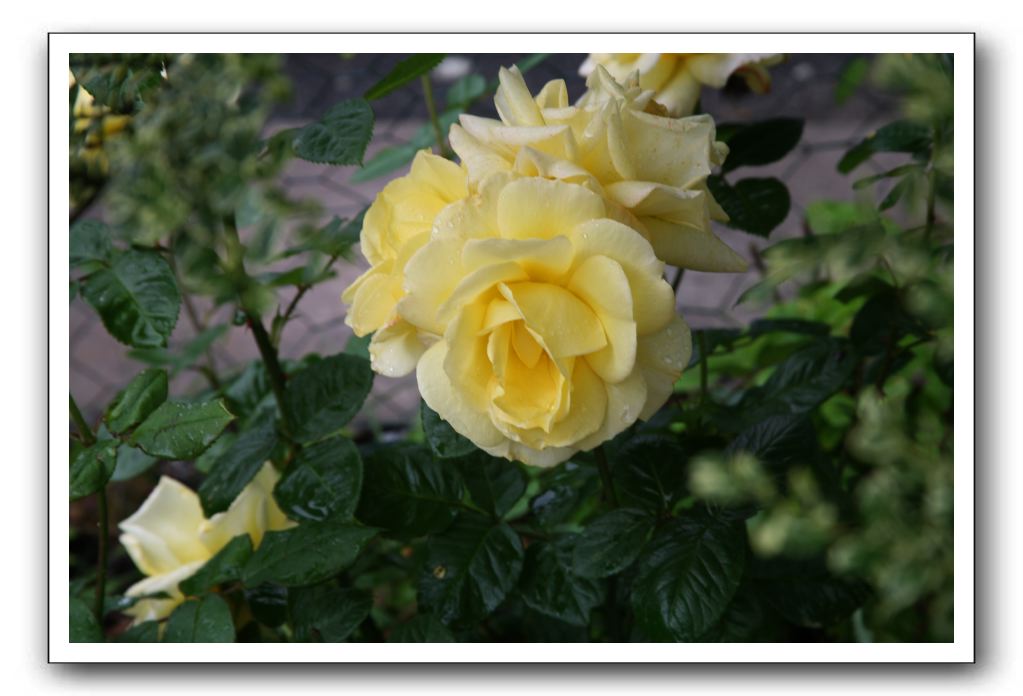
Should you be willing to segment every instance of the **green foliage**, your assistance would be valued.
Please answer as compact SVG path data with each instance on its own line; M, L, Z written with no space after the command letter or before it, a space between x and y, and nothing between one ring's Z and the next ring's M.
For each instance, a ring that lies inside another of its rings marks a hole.
M217 585L228 582L240 580L246 563L253 552L252 541L248 534L242 534L233 538L194 574L180 583L179 588L184 595L196 596L211 589Z
M288 586L298 586L314 584L329 578L350 565L362 550L364 546L377 532L373 528L357 526L347 521L328 520L321 522L308 522L284 531L272 531L267 533L259 547L246 563L243 573L243 581L250 586L257 586L266 581Z
M214 643L235 642L235 630L229 606L220 596L212 594L198 599L189 600L180 605L168 618L162 642Z
M372 599L369 594L359 590L345 589L322 584L307 588L297 588L289 592L289 610L296 637L300 640L310 640L314 631L325 642L340 642L345 640L368 615L372 604Z
M334 435L357 413L372 385L373 375L367 360L342 353L315 362L291 377L288 384L283 407L291 413L296 427L294 437L300 442L309 443Z
M167 459L190 459L199 455L215 440L234 418L221 399L196 403L169 401L160 405L137 427L131 436L130 442L152 456Z
M723 125L719 128L728 134L724 139L729 148L729 153L721 169L723 174L742 166L756 166L769 164L780 160L797 145L802 135L803 121L799 119L787 118L778 118L739 126Z
M340 437L333 437L302 449L278 483L274 491L274 497L281 509L291 518L297 521L351 518L355 512L362 486L363 468L357 449L350 440Z
M73 459L70 466L70 497L72 501L92 494L103 488L114 472L117 462L117 440L105 439L97 442L91 446L82 450Z
M341 102L330 109L319 122L308 125L299 132L294 146L296 155L311 162L339 165L357 165L362 166L364 153L372 137L374 118L371 106L364 100L355 99Z
M138 374L115 398L108 410L105 419L107 427L114 433L122 433L142 422L159 406L167 399L168 389L168 379L165 371L153 369L147 369Z
M422 400L420 411L423 430L431 450L439 458L457 458L473 453L477 449L472 442L458 433Z
M786 185L774 178L752 178L742 179L733 186L719 176L712 176L707 179L708 188L719 204L729 217L728 225L757 236L766 237L788 216L791 205L791 200Z
M427 74L444 59L445 54L412 54L411 56L401 61L381 80L368 90L364 96L368 100L378 99L392 92L418 77Z
M239 435L222 455L218 457L198 490L204 513L208 516L224 511L256 474L271 455L278 442L278 436L273 422L267 418Z

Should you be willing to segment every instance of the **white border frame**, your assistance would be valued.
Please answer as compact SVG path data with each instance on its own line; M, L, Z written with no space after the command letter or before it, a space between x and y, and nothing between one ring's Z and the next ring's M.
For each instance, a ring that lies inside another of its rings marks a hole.
M169 34L50 34L49 39L49 332L49 658L51 662L347 662L464 663L487 662L585 663L728 662L757 663L913 663L972 662L974 658L974 164L974 37L970 34L620 34ZM62 435L67 422L64 397L69 388L69 308L64 281L68 270L68 232L65 203L68 199L66 120L65 106L68 53L75 52L265 52L293 53L380 52L381 47L400 47L402 52L439 50L463 53L528 52L534 51L587 52L592 49L627 51L677 48L681 35L690 51L820 53L950 52L955 54L955 163L956 239L955 292L960 328L954 339L957 362L954 397L955 423L955 641L944 644L801 644L798 649L790 644L561 644L556 648L546 644L388 644L350 643L341 651L330 644L81 644L68 642L67 541L68 440Z

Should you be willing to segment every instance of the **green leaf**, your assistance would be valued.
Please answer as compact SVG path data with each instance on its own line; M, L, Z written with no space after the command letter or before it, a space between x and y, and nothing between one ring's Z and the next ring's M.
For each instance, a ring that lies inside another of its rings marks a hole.
M287 530L266 532L261 544L246 564L243 577L245 584L250 586L270 582L290 587L314 584L333 576L352 563L365 545L378 531L373 528L357 526L348 522L329 520L322 522L308 522Z
M394 629L388 638L386 642L395 643L457 642L448 628L434 616L427 614L418 614L405 624L400 625Z
M357 514L360 520L385 529L397 535L421 535L434 533L447 527L453 519L462 494L462 482L453 464L436 460L423 448L408 446L393 446L378 449L367 456L364 468L363 492Z
M879 210L884 211L889 209L895 205L910 189L911 185L911 179L907 177L900 180L888 193L879 205Z
M228 324L218 324L207 329L194 337L183 347L177 350L173 350L166 348L138 348L130 350L128 354L130 358L152 365L170 368L170 373L172 377L182 370L194 367L202 354L218 339L230 329Z
M776 118L741 126L733 132L727 140L729 153L721 169L723 174L742 166L756 166L769 164L780 160L797 145L802 135L804 123L802 119L788 118Z
M498 517L503 516L514 506L525 493L528 481L527 476L519 464L500 458L495 458L479 450L457 461L458 468L473 501L480 507Z
M308 443L334 435L357 413L372 386L373 376L369 361L346 354L338 354L318 361L292 376L287 385L285 400L285 405L291 415L295 431L292 435L301 443Z
M325 226L304 236L302 243L287 250L284 255L289 256L308 251L318 251L329 256L341 257L347 255L353 246L358 243L367 206L351 220L345 220L336 216Z
M230 643L235 641L235 631L230 608L220 596L212 594L198 599L187 600L176 608L167 621L163 642L172 643Z
M442 61L446 54L412 54L411 56L399 62L388 74L365 93L364 98L368 100L379 99L420 76L428 73Z
M283 512L295 521L351 518L357 506L362 486L363 469L357 448L349 439L342 437L333 437L302 449L276 485L273 495Z
M487 89L487 82L481 75L471 74L463 77L453 83L446 93L446 108L464 110L477 99L484 95Z
M732 453L743 451L749 452L773 471L778 472L786 470L792 466L805 464L814 456L817 442L817 435L812 424L805 414L785 414L768 417L743 430L739 434L729 445L726 451Z
M137 446L150 455L167 460L189 460L201 454L219 435L234 418L220 398L212 401L193 403L171 401L165 402L149 415L131 436L130 444Z
M248 430L242 432L224 454L217 459L205 480L201 483L198 492L204 513L207 517L226 510L244 488L256 475L270 457L279 440L273 420L266 418Z
M69 604L69 641L73 643L95 643L104 642L103 632L92 611L86 602L77 597L71 597Z
M535 611L573 625L588 626L590 622L590 611L604 600L603 582L576 575L573 569L573 537L563 536L552 542L538 542L531 544L527 552L520 582L520 592L525 603Z
M141 422L161 404L166 401L168 392L168 378L165 371L156 369L146 369L141 372L118 394L106 413L105 421L112 433L122 433Z
M372 598L370 594L362 590L333 587L328 584L321 584L312 587L295 589L289 592L289 608L296 639L300 641L309 641L313 630L317 631L324 642L340 642L345 640L369 614L372 604Z
M352 334L346 342L344 352L346 354L361 358L366 360L370 360L369 346L372 338L372 333L362 337Z
M88 496L102 489L111 477L116 468L118 441L109 439L99 441L78 453L72 461L70 467L70 499L75 500Z
M137 347L159 347L165 345L177 322L180 306L180 297L173 273L167 263L158 252L130 250L117 255L111 266L98 271L86 278L82 296L95 308L108 332L121 343Z
M882 127L845 153L837 165L838 170L842 173L848 173L868 159L875 153L888 152L906 153L922 156L928 152L931 146L931 129L927 126L913 121L901 120L893 122Z
M110 480L119 482L131 479L145 472L157 463L159 459L151 456L136 448L126 444L121 444L118 449L115 469Z
M264 625L271 627L279 626L288 620L288 599L291 592L285 587L269 583L264 583L253 587L246 587L244 593L246 601L256 620Z
M855 316L849 333L852 344L861 355L874 355L882 353L889 347L893 347L906 335L922 331L914 320L902 307L898 292L889 286L884 286L862 306Z
M655 519L644 511L628 508L619 508L597 517L586 526L575 543L572 565L575 573L581 577L594 578L604 578L618 573L629 567L639 555L654 528Z
M197 596L220 584L240 580L246 563L253 552L252 540L247 532L234 537L219 551L192 575L180 583L179 588L182 593L189 596Z
M71 227L69 248L70 264L72 268L85 264L92 263L109 264L113 258L114 250L111 240L111 234L108 226L97 220L79 220Z
M160 623L154 620L152 621L146 621L132 626L116 638L114 642L123 643L155 643L159 642L159 629Z
M815 235L834 235L855 228L861 227L875 223L878 217L877 211L870 205L840 201L821 201L810 203L805 209L806 222Z
M779 559L759 560L752 567L753 582L759 594L788 621L797 625L815 628L832 626L849 618L870 596L869 587L861 581L841 578L829 573L824 562L816 559L808 560Z
M869 71L870 64L866 58L862 57L856 57L849 62L843 69L839 76L835 89L835 103L840 105L847 101L853 94L866 77Z
M792 318L780 318L776 319L758 319L752 322L746 333L752 338L758 337L765 334L779 332L803 334L813 336L826 336L830 334L831 327L823 322Z
M502 602L518 580L523 561L523 551L519 538L506 523L493 521L477 514L464 513L443 533L431 537L427 549L427 556L419 582L419 602L446 624L475 622L489 614Z
M331 108L320 121L307 125L302 129L294 143L295 153L300 158L316 163L336 165L362 165L365 151L372 137L374 122L374 115L369 103L362 99L352 99L340 102Z
M744 417L747 422L754 422L768 416L787 413L800 414L813 409L833 394L842 389L849 378L856 363L855 353L844 339L830 338L819 340L796 352L776 367L764 385L750 390L744 396L741 405L745 412Z
M694 641L707 632L723 615L739 585L744 570L746 550L744 525L738 521L712 517L706 513L694 512L676 519L659 530L638 562L638 572L633 589L632 602L637 624L646 635L657 641Z
M458 433L422 400L420 410L421 418L426 439L432 451L440 458L455 458L464 456L476 451L476 446L469 440Z
M741 180L733 186L719 176L710 176L707 180L708 187L714 197L729 216L728 225L757 236L767 238L773 230L784 221L790 210L791 200L787 189L783 183L774 178L749 178Z
M857 180L853 185L853 190L860 190L885 179L902 177L911 173L924 170L921 164L911 163L910 164L899 166L879 174L868 176Z
M758 590L752 583L744 582L738 590L722 616L699 640L699 642L752 642L759 638L765 618Z
M652 436L639 436L630 440L614 456L613 477L621 505L648 510L657 513L669 511L686 495L686 483L685 452L672 438Z

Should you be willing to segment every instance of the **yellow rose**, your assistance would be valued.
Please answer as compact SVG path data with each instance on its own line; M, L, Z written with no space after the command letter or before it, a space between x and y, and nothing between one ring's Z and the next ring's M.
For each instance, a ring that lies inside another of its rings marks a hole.
M536 177L496 174L481 183L479 194L445 208L436 219L432 239L413 256L406 267L406 294L398 304L398 314L432 342L416 367L422 398L454 429L491 454L539 466L553 466L581 450L592 449L642 418L648 418L666 401L690 356L690 330L675 313L673 290L662 277L663 265L647 241L632 228L609 218L603 198L583 186Z
M400 322L395 314L395 307L403 295L403 273L408 260L429 238L434 219L439 211L450 203L463 199L468 195L466 172L458 165L425 150L418 153L413 161L409 174L386 184L366 213L360 238L361 249L371 267L349 286L342 295L342 300L350 305L345 321L359 337L375 332L370 351L375 370L393 376L410 372L415 366L401 361L419 343L410 327Z
M580 68L580 74L585 77L590 75L598 65L603 66L616 80L625 81L633 72L638 72L640 88L654 91L653 97L671 116L684 116L692 114L704 85L716 88L724 87L731 74L739 74L754 92L763 93L770 89L770 76L765 67L781 62L782 54L624 54L595 53L590 55Z
M660 260L679 267L702 271L736 272L745 270L747 263L719 239L711 230L711 220L728 220L707 189L706 179L727 153L726 145L716 142L714 120L707 115L676 119L659 116L650 91L643 91L634 81L622 85L615 80L600 66L588 79L589 98L571 107L563 80L549 82L534 99L517 69L500 70L500 85L495 100L501 121L465 115L450 130L451 145L466 166L472 186L496 172L509 171L584 185L604 199L607 216L629 225L646 237Z
M136 623L165 618L185 599L177 585L192 575L238 534L249 533L255 547L259 545L266 531L285 529L294 525L279 508L273 499L272 490L279 476L269 461L239 495L227 510L208 519L204 517L198 495L175 479L163 477L140 508L131 516L120 523L120 541L139 570L148 577L131 586L125 594L130 597L139 597L163 592L170 596L165 599L141 599L124 612L134 617Z

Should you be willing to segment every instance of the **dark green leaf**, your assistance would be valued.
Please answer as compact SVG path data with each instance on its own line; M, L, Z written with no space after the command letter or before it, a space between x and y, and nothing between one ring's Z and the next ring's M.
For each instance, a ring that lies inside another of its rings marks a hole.
M72 461L70 467L70 500L76 500L94 493L103 488L111 477L116 467L117 457L118 441L109 439L99 441L78 453Z
M420 76L428 73L442 61L446 54L412 54L411 56L399 62L389 73L366 92L364 96L366 100L374 100L386 95Z
M722 167L723 174L742 166L753 166L769 164L780 160L794 148L801 138L804 120L791 118L776 118L741 126L731 134L727 141L729 153Z
M87 277L82 296L96 309L109 333L120 342L134 347L157 347L165 345L177 322L180 306L180 297L173 273L165 260L158 252L130 250L116 256L112 265Z
M915 163L899 166L879 174L868 176L857 180L853 185L853 190L860 190L887 178L891 178L902 177L907 174L917 171L922 171L922 165Z
M474 452L477 448L472 442L458 433L434 411L428 406L424 399L421 403L421 418L425 435L431 449L440 458L457 458Z
M289 608L296 639L300 641L309 641L314 630L318 632L324 642L340 642L346 639L368 615L372 605L372 599L369 593L359 590L333 587L328 584L321 584L311 587L294 589L289 592Z
M758 591L753 583L744 583L735 594L721 618L700 638L698 642L751 642L757 638L762 629L765 617Z
M791 318L780 318L778 319L758 319L752 322L747 332L750 337L757 337L768 333L781 332L821 336L830 335L831 327L823 322Z
M896 152L923 155L931 148L931 129L923 124L911 121L904 120L887 124L846 152L837 165L840 173L848 173L875 154L882 152Z
M839 106L849 99L863 81L868 74L870 65L867 59L863 57L856 57L851 60L843 69L839 76L835 89L835 101Z
M168 460L185 460L194 458L205 450L234 418L220 398L215 400L195 403L169 401L164 403L149 415L131 436L130 443L137 446L150 455Z
M256 620L266 626L273 627L279 626L288 620L288 600L290 592L286 587L269 583L264 583L253 587L246 587L244 591L246 601Z
M233 538L195 573L180 583L179 588L185 595L196 596L220 584L240 580L245 565L253 551L252 541L248 533L243 533Z
M561 537L552 542L538 542L530 545L523 568L520 584L520 591L523 601L534 610L572 625L583 626L590 625L590 611L604 600L603 582L579 576L573 570L573 537Z
M365 151L372 137L374 122L373 112L368 102L362 99L353 99L340 102L330 109L320 121L304 126L294 144L296 156L306 160L317 163L337 165L362 165Z
M256 475L270 456L279 441L273 419L266 418L248 430L241 433L226 452L216 461L208 475L197 490L205 515L209 517L228 508L242 490Z
M518 580L523 561L523 551L519 538L507 524L469 513L460 515L456 522L443 533L431 537L427 550L427 556L419 582L419 605L426 607L444 623L477 621L493 611L502 602Z
M458 460L457 465L472 499L479 507L500 517L507 513L525 493L528 481L525 473L519 464L500 458L492 457L481 451L476 452Z
M705 345L708 356L712 355L719 346L730 348L735 341L742 336L742 332L736 329L705 329L692 332L692 353L688 367L696 366L702 359L702 350L701 346Z
M103 631L88 604L80 598L71 596L69 606L69 641L73 643L96 643L104 641Z
M317 251L332 256L339 257L347 255L353 246L358 243L365 213L368 208L365 208L351 220L345 220L336 216L325 226L305 236L302 243L287 250L284 255L289 256L308 251Z
M131 627L115 639L115 642L124 643L155 643L159 642L159 621L146 621Z
M372 338L372 334L361 337L352 334L346 342L344 350L345 354L361 358L366 360L370 360L369 346Z
M161 404L166 401L168 392L168 379L165 371L156 369L146 369L140 373L118 394L106 413L105 421L112 433L122 433L141 422Z
M897 203L910 188L911 181L908 177L902 179L896 183L881 202L879 206L879 210L884 211L889 209Z
M230 608L220 596L212 594L198 599L188 600L176 608L167 621L163 642L174 643L230 643L235 641L235 631Z
M628 508L619 508L597 517L586 526L575 543L573 554L573 570L580 577L601 578L617 574L631 565L641 552L654 527L655 519L644 511Z
M183 369L194 368L201 355L219 338L231 328L226 324L219 324L205 330L193 338L184 346L176 351L166 348L138 348L130 350L128 354L131 358L151 365L168 367L172 377Z
M111 262L114 252L109 228L103 223L97 220L79 220L70 228L70 266L73 268L86 263L95 262L106 264Z
M712 517L704 513L694 512L675 520L660 529L638 562L638 572L633 589L632 602L638 627L653 640L692 642L706 633L723 615L739 585L745 564L745 530L742 522Z
M841 339L819 340L796 352L776 367L764 385L748 391L742 401L746 422L752 423L772 415L789 413L798 414L810 411L836 392L842 389L852 373L857 358L848 343Z
M314 363L291 377L287 385L285 401L295 428L294 437L303 443L319 440L335 434L357 413L372 386L373 376L369 361L346 354L337 354Z
M903 336L919 331L917 324L902 307L898 292L888 286L883 288L863 305L857 313L850 328L850 340L857 351L864 355L875 355L883 352L888 348L893 348Z
M783 471L793 466L807 464L815 454L817 439L816 433L810 420L804 415L775 415L767 418L743 430L729 445L727 449L729 453L744 451L751 453L773 471Z
M657 513L669 511L686 495L686 483L685 452L673 439L653 436L640 436L630 440L615 454L613 476L620 501L623 506L645 509Z
M713 196L729 216L728 226L762 237L767 238L773 229L783 222L789 213L791 202L788 190L783 183L774 178L749 178L741 180L733 186L719 176L709 176L706 182Z
M364 468L363 492L357 514L360 520L399 535L424 535L442 530L452 522L462 494L462 483L453 463L436 461L425 448L394 446L378 449L366 457Z
M772 559L757 561L752 568L753 581L760 595L787 620L798 625L810 627L830 627L846 619L870 597L870 590L860 581L840 578L829 573L823 562L818 560L806 560Z
M395 628L388 638L387 642L396 643L456 642L454 636L443 623L431 615L425 614L419 614L406 623Z
M118 449L117 454L116 467L111 477L111 481L125 481L144 473L157 463L159 459L151 456L136 448L126 444L121 444Z
M267 581L291 587L314 584L335 575L353 562L364 546L376 533L375 529L332 520L321 522L309 522L287 530L267 532L261 544L246 564L243 578L246 585L253 586Z
M291 518L297 521L351 518L357 506L362 485L363 471L362 463L355 445L347 438L333 437L302 449L276 485L273 495L280 508Z

